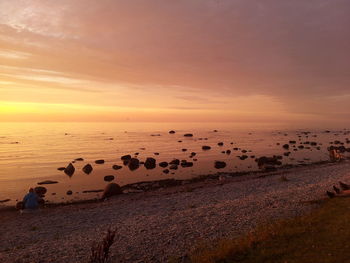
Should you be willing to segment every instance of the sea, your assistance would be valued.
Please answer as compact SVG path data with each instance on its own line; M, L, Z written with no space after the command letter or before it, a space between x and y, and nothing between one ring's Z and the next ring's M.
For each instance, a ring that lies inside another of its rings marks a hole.
M271 125L261 125L241 126L234 123L71 123L36 123L26 122L24 123L0 123L0 206L11 206L23 198L29 188L38 186L40 182L47 180L58 181L56 184L43 185L47 190L45 201L54 203L67 202L99 198L102 193L83 193L86 191L103 189L108 183L103 178L108 175L114 175L114 182L122 186L130 183L168 179L188 179L208 174L259 171L256 159L263 156L282 156L282 165L304 165L329 160L328 147L344 145L346 147L350 134L348 129L329 130L325 129L293 129ZM142 164L137 170L131 170L122 163L121 156L128 154L142 161L149 157L156 159L157 167L153 169L147 169ZM172 170L168 173L164 173L165 168L157 166L161 162L169 162L174 159L184 160L194 163L192 167L179 166L177 170ZM56 168L65 167L71 162L75 168L74 174L69 176ZM83 172L82 167L87 164L92 164L93 170L89 175ZM225 168L219 170L214 167L215 161L222 161L227 164ZM114 170L112 165L121 165L122 169ZM104 160L104 164L96 164L95 160ZM203 150L202 146L210 146L210 150ZM289 144L289 149L282 148L284 144ZM189 133L194 135L191 137L184 137ZM74 161L81 157L84 161ZM285 156L285 152L290 152L289 156ZM66 191L72 191L69 196ZM176 133L169 133L172 129ZM242 160L244 154L247 158Z

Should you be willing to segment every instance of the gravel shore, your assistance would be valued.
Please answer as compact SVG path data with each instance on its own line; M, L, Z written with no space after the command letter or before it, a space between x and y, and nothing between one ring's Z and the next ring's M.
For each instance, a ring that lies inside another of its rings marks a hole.
M103 202L62 206L44 209L35 214L22 214L12 211L0 211L0 262L6 263L23 262L87 262L93 241L102 239L104 234L109 227L117 228L116 242L112 247L113 262L168 262L170 258L177 258L183 256L197 244L224 237L230 237L247 232L258 224L281 218L297 216L309 211L317 205L308 201L325 198L325 192L340 181L350 183L350 162L345 161L337 164L327 164L289 169L269 174L254 174L231 178L223 176L218 180L210 180L147 192L121 195ZM283 174L289 181L280 180Z

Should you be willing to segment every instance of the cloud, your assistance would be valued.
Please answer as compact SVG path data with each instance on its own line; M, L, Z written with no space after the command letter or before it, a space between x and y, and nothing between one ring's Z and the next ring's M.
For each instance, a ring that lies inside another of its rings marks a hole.
M193 102L195 107L202 107L206 102L209 108L233 107L229 101L239 97L265 96L266 101L275 100L291 112L320 114L339 113L347 114L350 110L348 103L335 107L333 96L345 97L350 94L350 73L350 54L348 50L350 43L350 2L345 0L314 0L304 1L270 0L263 1L257 0L179 0L175 1L153 0L102 0L52 1L36 0L32 1L4 0L0 2L0 47L0 57L7 58L6 65L22 68L30 68L62 73L61 76L51 76L49 80L67 88L80 89L87 83L71 83L70 80L84 80L94 85L93 89L109 94L114 93L130 99L136 92L157 100L157 104L162 105L160 96L152 94L156 91L165 98L170 97L175 100L172 107L186 108L185 102ZM45 81L42 77L46 72L33 72L36 81ZM144 104L136 99L129 102ZM13 74L22 75L14 69ZM113 104L109 97L104 99ZM122 102L116 99L117 106ZM25 54L19 61L20 54ZM103 104L103 97L98 101Z

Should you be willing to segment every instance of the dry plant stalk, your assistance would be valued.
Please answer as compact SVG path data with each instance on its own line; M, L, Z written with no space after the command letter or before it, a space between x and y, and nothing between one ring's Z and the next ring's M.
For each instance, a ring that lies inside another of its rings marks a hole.
M113 229L108 229L106 235L102 241L98 243L95 241L91 248L91 253L89 263L108 263L110 258L109 259L110 253L110 247L113 245L115 236L117 229L111 230Z

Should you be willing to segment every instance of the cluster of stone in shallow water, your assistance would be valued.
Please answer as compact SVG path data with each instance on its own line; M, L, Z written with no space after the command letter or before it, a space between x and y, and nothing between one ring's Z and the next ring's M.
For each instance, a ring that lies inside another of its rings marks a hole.
M311 132L301 132L297 134L299 140L290 140L286 143L282 144L277 141L276 145L282 145L281 148L286 151L280 155L256 157L254 154L249 156L246 154L252 152L251 150L247 150L236 147L221 151L221 153L229 155L234 151L241 151L242 155L238 155L237 158L243 161L249 158L254 159L259 169L270 170L276 169L276 166L281 166L282 164L283 157L289 157L293 150L295 151L307 149L312 151L312 149L321 150L322 143L317 142L314 140L310 141L305 139L310 138L317 138L317 134L311 134ZM141 161L136 157L140 154L135 152L134 157L128 154L129 155L120 156L124 166L127 166L132 172L142 166L143 166L147 169L155 169L157 166L157 162L155 158L149 157L144 160L146 161ZM192 152L189 156L192 160L191 161L174 159L169 162L164 161L159 163L159 167L163 168L163 173L166 174L172 173L180 167L184 168L193 167L194 163L198 159L194 158L197 154L196 152ZM327 150L336 150L343 153L346 152L350 152L350 148L346 148L344 144L350 144L350 139L346 138L344 142L337 140L328 143L332 146L327 147ZM77 158L72 162L67 165L69 166L57 168L69 176L73 176L76 169L72 163L85 161L83 158ZM219 169L223 169L227 167L227 162L218 160L214 162L214 168ZM86 174L90 174L94 168L90 163L83 166L82 171ZM113 181L116 178L112 175L104 175L104 181L109 182ZM335 136L342 135L346 135L350 134L350 131L342 131L334 133ZM47 184L54 184L59 182L48 180L47 181L39 182L38 185ZM114 164L111 169L118 170L123 169L123 165ZM206 151L212 150L212 146L207 145L203 145L201 150ZM83 191L83 193L100 192L104 191L100 189L98 190L89 190ZM95 164L100 165L105 163L104 159L95 160ZM189 138L193 138L195 136L191 133L187 133L182 136ZM224 142L218 142L217 146L221 147L225 146ZM11 200L9 198L4 200L0 200L0 202L6 202ZM208 140L208 138L197 138L197 140ZM68 190L66 195L71 195L72 191ZM42 196L43 189L40 187L40 195ZM175 134L176 132L172 130L168 134ZM186 152L189 150L183 147L182 151ZM283 136L289 136L286 132ZM326 131L323 133L330 133L330 131ZM141 150L145 150L145 148L140 148ZM159 153L154 153L155 155L159 155ZM182 143L182 140L177 141ZM234 144L232 141L230 145ZM305 158L304 158L304 160L310 160ZM218 132L216 129L214 132ZM157 136L161 136L159 133ZM301 163L304 161L298 161ZM283 134L279 132L278 134Z

